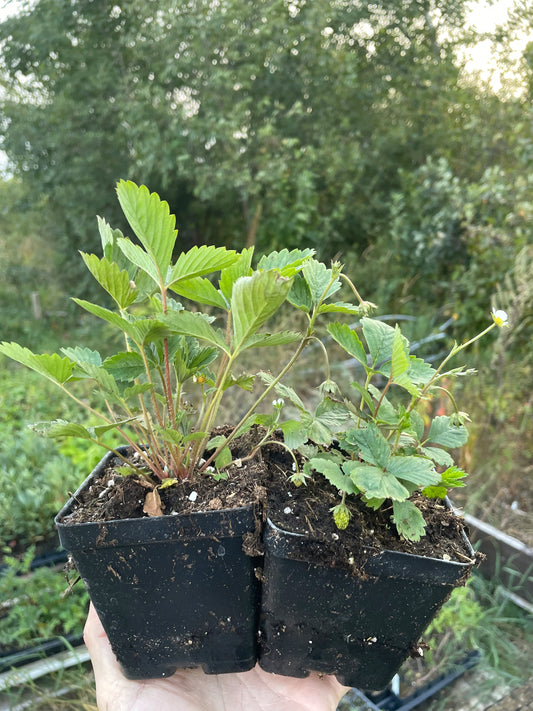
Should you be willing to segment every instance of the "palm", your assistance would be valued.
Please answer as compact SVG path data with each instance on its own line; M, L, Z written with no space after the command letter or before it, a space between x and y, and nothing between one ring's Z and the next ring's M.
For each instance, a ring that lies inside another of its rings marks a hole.
M314 674L304 680L269 674L256 666L253 670L240 674L206 675L199 669L179 671L167 679L136 681L124 679L96 614L91 606L85 632L86 641L91 655L95 674L99 711L218 711L247 711L251 709L262 711L333 711L347 689L339 684L334 677L320 677Z

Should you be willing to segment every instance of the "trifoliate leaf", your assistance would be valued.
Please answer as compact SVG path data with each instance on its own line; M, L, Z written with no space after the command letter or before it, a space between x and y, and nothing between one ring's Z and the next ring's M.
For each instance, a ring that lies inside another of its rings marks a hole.
M180 282L187 281L203 275L228 268L235 264L239 260L239 255L233 250L228 250L224 247L216 247L212 245L201 245L201 247L195 246L187 252L180 254L177 261L171 270L166 286L175 290L175 286Z
M331 269L329 269L322 263L314 259L310 259L305 265L302 271L305 280L308 286L313 305L318 305L320 301L329 298L341 288L340 280L336 279L331 283L333 274Z
M356 462L350 462L344 464L344 469L349 475L356 487L365 494L368 499L384 499L388 498L401 501L406 499L410 494L409 490L399 482L396 477L379 467L368 464Z

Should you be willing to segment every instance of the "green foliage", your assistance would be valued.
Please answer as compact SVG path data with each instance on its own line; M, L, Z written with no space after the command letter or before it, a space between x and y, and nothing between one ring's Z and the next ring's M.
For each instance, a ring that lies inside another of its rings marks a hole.
M87 613L88 595L82 585L75 585L67 596L63 596L68 584L62 571L44 567L37 569L30 574L30 564L34 554L34 549L30 548L21 562L8 554L3 559L7 567L0 576L0 647L5 651L13 651L37 644L45 640L74 633L81 634Z
M232 250L210 246L194 247L172 260L177 231L167 203L143 186L121 180L117 188L118 198L141 246L99 221L104 256L82 255L88 269L116 304L115 310L79 298L73 301L124 335L124 347L106 359L96 350L79 346L62 349L63 355L37 354L15 343L1 343L0 352L43 376L69 395L79 408L85 408L97 425L59 419L35 425L38 432L54 438L76 437L115 450L104 437L115 431L137 451L141 460L155 478L154 486L169 477L179 478L208 468L213 460L220 469L230 464L228 443L239 431L265 419L254 414L259 404L291 368L314 333L315 321L327 304L329 313L344 312L358 313L358 306L326 303L341 288L341 266L336 264L330 269L312 258L312 249L274 252L263 258L256 270L251 267L252 249L239 255ZM215 452L206 453L224 393L234 385L250 392L256 374L234 376L232 371L238 358L251 348L279 347L296 342L292 358L270 381L261 396L251 399L249 409L226 440L210 444ZM309 303L297 307L305 312L304 326L297 332L263 330L290 297L295 279L301 280L302 290L309 294ZM183 398L183 386L191 381L202 384L201 406L195 417ZM322 405L309 424L311 434L332 422L331 409ZM100 410L76 391L77 386L89 383L96 387L100 400ZM226 326L218 328L211 313L193 310L206 303L218 310ZM170 298L173 290L185 292L193 307L187 308ZM219 285L206 280L214 272L220 272ZM277 422L277 415L267 422L269 433ZM218 360L213 376L206 368ZM142 468L138 472L151 479ZM150 445L146 451L139 443Z
M329 334L361 367L366 376L364 385L354 382L355 398L333 403L327 395L318 406L314 418L310 417L298 396L285 386L277 386L278 394L288 398L300 414L299 419L280 423L286 439L307 454L309 440L317 446L303 469L307 475L311 469L321 473L343 495L341 504L333 509L335 520L347 525L344 503L347 495L359 494L370 508L379 509L385 501L392 502L392 520L399 534L406 539L416 541L424 535L425 523L422 514L410 498L416 492L433 497L445 498L448 489L462 486L466 473L454 466L449 452L465 444L468 438L465 413L459 412L453 398L449 392L455 411L452 416L442 415L434 417L426 428L422 415L416 409L436 392L447 392L441 383L469 373L464 368L444 369L451 359L495 327L506 325L506 314L502 312L501 319L493 314L493 323L476 336L461 345L456 344L437 369L410 353L409 344L398 326L392 327L381 321L365 317L360 320L361 336L344 324L334 323L328 327ZM298 471L293 477L294 483L301 483ZM383 384L380 389L373 381Z

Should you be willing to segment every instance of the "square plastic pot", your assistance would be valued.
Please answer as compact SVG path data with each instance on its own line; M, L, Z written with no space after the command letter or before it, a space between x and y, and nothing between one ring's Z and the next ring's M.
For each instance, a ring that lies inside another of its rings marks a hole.
M362 574L317 563L309 554L309 541L305 536L284 531L268 520L264 536L265 552L259 664L266 671L293 677L305 677L311 672L334 674L343 685L363 689L376 690L385 688L410 652L415 650L421 634L454 588L468 576L474 563L474 552L465 537L472 560L464 563L428 558L387 550L367 560Z
M259 599L259 583L255 573L256 561L243 552L243 536L255 530L255 513L252 505L240 508L191 514L73 524L65 523L65 518L72 512L75 500L105 468L112 454L107 454L55 518L61 544L71 555L104 627L114 652L126 677L134 679L166 677L179 668L200 667L209 674L247 671L255 665L257 657L257 634Z

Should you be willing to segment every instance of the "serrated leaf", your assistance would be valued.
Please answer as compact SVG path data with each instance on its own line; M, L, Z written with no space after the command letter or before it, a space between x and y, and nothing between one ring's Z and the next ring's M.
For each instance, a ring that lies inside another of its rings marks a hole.
M82 299L73 298L74 302L92 314L118 328L129 336L134 340L136 340L137 334L134 323L123 318L118 314L105 308Z
M302 423L305 427L308 437L312 442L326 446L331 444L334 438L334 434L329 427L316 417L306 412L302 412L301 417L302 419Z
M401 501L406 499L410 494L407 488L393 475L379 467L368 464L356 462L345 463L344 468L358 489L363 492L368 499L385 499L389 498Z
M455 466L451 466L441 474L442 482L446 487L451 488L456 488L466 486L461 480L467 476L467 472Z
M315 418L328 427L336 432L340 431L344 426L349 416L349 412L344 403L334 400L329 397L325 397L319 404L316 409Z
M308 438L305 428L300 421L294 420L289 420L281 423L280 427L282 431L285 444L292 450L296 450L307 442Z
M125 237L120 230L112 228L103 218L97 216L97 221L102 245L103 255L108 261L116 263L120 269L128 272L130 279L133 279L137 270L136 266L131 264L130 260L127 260L118 246L118 240Z
M169 312L162 319L172 332L182 335L194 337L207 342L229 354L229 349L225 341L222 333L211 326L202 314L185 311Z
M287 299L293 306L306 313L310 313L313 304L309 288L304 278L300 275L296 275L289 293Z
M411 425L413 429L416 434L418 441L421 441L424 434L425 428L423 417L416 411L412 411L410 414L410 419Z
M408 375L411 381L416 385L427 385L435 375L436 371L431 365L431 364L422 359L412 355L408 357L410 361L408 372Z
M351 494L356 493L356 489L350 477L344 474L340 466L332 460L325 458L317 457L311 459L309 462L312 468L320 473L335 487L341 491Z
M368 463L386 469L390 456L390 445L375 425L370 424L364 429L352 429L345 433L345 439L351 444L358 445L361 457Z
M440 466L449 466L453 465L453 459L449 453L445 450L437 447L420 447L420 453L429 458L433 461Z
M146 251L151 256L159 274L159 283L163 283L167 275L170 265L177 234L175 227L175 216L170 214L168 203L162 200L156 193L152 193L144 186L138 186L130 181L120 181L117 187L118 198L123 211L130 225Z
M364 336L371 356L372 366L375 368L383 364L391 361L395 329L381 321L364 317L361 321Z
M136 352L131 351L127 352L121 352L109 357L104 361L103 366L116 380L128 382L134 380L145 372L144 362L140 354Z
M362 386L361 384L356 381L353 381L350 386L357 390L368 407L371 411L373 408L373 403L372 398L370 394L367 389Z
M415 397L419 395L419 390L411 381L408 372L410 364L409 356L405 338L397 325L394 330L391 364L391 374L392 382L397 385L404 388L408 392Z
M137 297L137 293L136 288L132 288L130 275L127 271L121 270L117 264L110 261L105 257L101 259L93 254L87 254L82 252L81 255L84 262L91 273L102 287L114 300L120 309L125 309L135 301Z
M424 443L430 443L452 448L464 445L468 439L468 431L464 426L452 424L449 416L436 416L431 424L428 436Z
M64 384L71 377L74 365L67 356L63 358L57 354L35 354L27 348L23 347L16 343L4 342L0 344L0 352L19 363L37 372L53 382L57 384Z
M443 499L447 495L447 491L446 487L441 485L436 485L438 486L433 486L427 487L422 490L423 495L429 498L436 498Z
M109 393L115 396L119 396L119 390L116 382L112 374L103 367L99 367L91 364L80 364L86 374L96 382L103 392Z
M294 389L280 382L278 382L274 387L277 394L281 397L288 400L300 410L306 410L304 404ZM258 374L264 383L269 387L274 380L274 377L270 374L262 371L258 373Z
M422 514L412 501L393 501L393 514L392 519L395 524L399 534L404 538L411 541L419 541L421 537L425 535L425 529L426 525Z
M185 253L181 253L171 271L166 285L174 290L175 285L179 282L186 281L217 271L226 269L236 263L240 255L233 250L228 250L224 247L216 247L212 245L201 245L200 247L195 246Z
M279 308L286 299L291 287L291 280L280 276L274 269L273 271L255 272L252 276L239 278L233 286L231 302L231 309L235 351L245 348L247 339L256 335L257 331Z
M268 333L264 334L256 334L247 338L242 350L244 350L255 347L265 347L285 345L301 339L301 334L290 331L284 331L272 334Z
M231 387L235 386L239 387L244 390L250 392L253 390L253 386L255 378L255 375L246 375L246 374L236 377L235 378L231 373L226 380L223 386L224 391Z
M132 386L125 389L122 395L123 400L126 401L132 398L143 394L153 389L155 384L147 383L136 384Z
M229 308L225 298L207 278L197 277L196 278L177 282L172 286L172 290L181 296L194 302L217 307L226 310Z
M341 282L337 279L328 287L332 278L332 270L327 268L324 264L314 259L310 259L305 265L301 271L308 286L312 302L316 306L322 300L329 298L341 288Z
M153 256L146 252L138 245L125 238L119 238L117 243L123 254L129 262L137 267L150 278L160 289L162 282L162 276L159 271L157 264Z
M60 349L66 357L78 364L90 364L98 367L102 365L101 355L97 351L83 347L64 347Z
M259 262L258 269L263 270L275 269L284 270L288 268L294 270L301 267L306 259L315 255L315 250L311 249L306 249L302 250L298 249L288 250L286 248L280 251L274 251L262 257ZM283 271L284 275L291 276L291 273Z
M367 355L363 345L357 334L347 324L333 323L328 325L327 330L334 340L350 355L366 368L368 363Z
M219 282L219 288L227 302L230 303L234 284L240 277L252 275L251 265L254 249L255 248L251 247L243 250L236 260L231 266L224 268L221 272L221 276Z
M359 315L360 311L360 306L346 302L336 302L329 304L323 304L318 308L318 313L341 313L346 314Z
M30 427L40 435L52 438L73 437L88 440L92 440L93 438L88 429L81 425L63 420L55 420L57 421L36 423Z
M435 471L433 463L429 460L423 457L413 456L404 456L392 455L387 466L387 470L392 474L398 478L413 483L418 487L422 487L435 484L440 481L440 475Z

